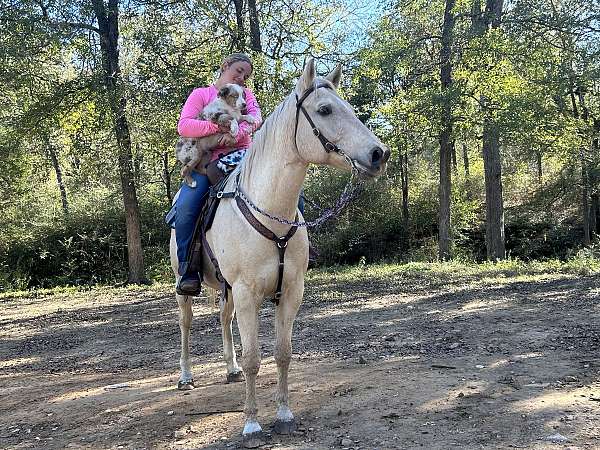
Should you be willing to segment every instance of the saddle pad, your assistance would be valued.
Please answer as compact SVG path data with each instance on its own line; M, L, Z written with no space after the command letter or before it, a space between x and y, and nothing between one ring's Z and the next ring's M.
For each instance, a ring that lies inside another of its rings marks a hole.
M228 174L234 170L242 160L246 153L247 149L238 149L227 154L219 158L217 165L217 167L225 173Z

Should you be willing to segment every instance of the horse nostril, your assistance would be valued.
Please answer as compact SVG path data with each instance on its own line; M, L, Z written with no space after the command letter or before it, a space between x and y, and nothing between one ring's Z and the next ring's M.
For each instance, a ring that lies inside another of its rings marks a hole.
M384 150L379 147L374 147L371 151L371 162L373 166L379 165L385 153Z

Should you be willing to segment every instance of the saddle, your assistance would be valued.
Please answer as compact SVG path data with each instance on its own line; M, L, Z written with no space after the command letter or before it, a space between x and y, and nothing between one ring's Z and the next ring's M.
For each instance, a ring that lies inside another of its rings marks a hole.
M230 287L229 283L224 278L220 270L219 264L206 239L206 234L211 228L218 207L222 198L231 198L235 195L235 191L229 192L223 192L232 173L224 174L217 183L212 185L209 190L209 196L205 203L194 228L190 258L190 270L197 271L202 279L203 271L203 249L205 250L214 267L217 279L221 285L221 296L225 301L227 298L227 291Z

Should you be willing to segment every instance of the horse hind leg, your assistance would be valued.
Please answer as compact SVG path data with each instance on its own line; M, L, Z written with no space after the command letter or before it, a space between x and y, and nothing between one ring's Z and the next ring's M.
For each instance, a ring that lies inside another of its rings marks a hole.
M274 355L277 366L278 374L277 397L276 395L277 408L276 419L273 425L273 431L278 434L292 434L296 429L296 423L292 412L289 407L288 384L288 373L292 350L291 340L293 324L302 299L303 287L303 283L299 282L297 286L291 287L284 292L284 295L277 307L275 320L276 336Z
M192 306L192 297L176 294L176 296L179 308L179 321L181 336L181 348L180 365L181 371L178 383L178 390L189 390L194 388L194 382L191 369L189 346L189 340L193 315Z
M224 357L227 367L227 383L244 381L243 373L237 362L232 332L232 326L234 311L233 302L230 297L228 301L221 298L220 303L220 314L222 333Z

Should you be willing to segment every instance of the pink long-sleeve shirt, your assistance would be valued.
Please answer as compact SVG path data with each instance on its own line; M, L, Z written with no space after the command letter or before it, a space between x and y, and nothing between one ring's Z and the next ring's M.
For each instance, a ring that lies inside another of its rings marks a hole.
M186 101L183 107L178 124L178 134L183 137L193 138L202 137L214 134L218 132L218 125L210 121L202 120L197 119L205 107L217 97L218 91L214 85L206 87L194 89ZM251 142L251 133L257 129L262 121L261 112L255 97L249 89L244 87L247 113L256 119L255 124L249 124L245 122L240 123L239 131L236 137L236 144L232 147L219 146L213 149L211 161L217 159L220 154L226 154L235 149L248 148Z

